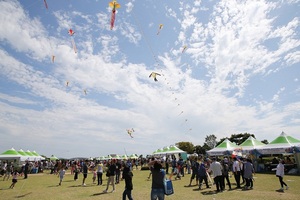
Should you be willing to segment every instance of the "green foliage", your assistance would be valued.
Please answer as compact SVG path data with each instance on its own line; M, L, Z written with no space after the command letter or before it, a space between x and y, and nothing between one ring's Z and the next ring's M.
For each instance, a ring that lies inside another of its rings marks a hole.
M205 139L205 143L204 146L206 144L210 149L214 148L216 146L217 142L216 139L218 138L213 134L211 135L207 135Z
M206 151L210 150L211 149L205 142L203 146L199 145L196 145L194 148L194 152L198 154L199 155L206 155Z
M261 141L262 143L267 144L269 143L268 140L265 139Z
M232 134L230 138L228 138L228 140L238 145L242 144L249 136L251 136L255 138L256 138L254 134L246 133L240 133L238 134ZM222 138L217 144L218 145L223 142L226 138Z
M176 143L176 146L180 149L188 153L189 154L195 153L194 152L194 145L190 142L180 142Z

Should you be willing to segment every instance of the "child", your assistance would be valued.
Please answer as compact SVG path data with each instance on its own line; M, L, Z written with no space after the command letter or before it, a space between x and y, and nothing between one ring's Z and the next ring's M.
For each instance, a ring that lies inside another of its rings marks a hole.
M93 176L92 181L93 179L93 184L95 184L96 176L97 178L97 173L95 168L93 168Z
M131 192L132 192L133 188L132 180L133 174L130 169L130 167L126 164L124 167L122 177L125 181L125 189L123 193L123 200L126 200L126 196L130 199L128 200L133 200Z
M59 172L60 181L59 184L60 186L61 184L65 174L65 168L66 167L62 166Z
M17 173L17 171L15 171L14 170L13 175L12 183L10 187L12 190L17 182L18 171Z

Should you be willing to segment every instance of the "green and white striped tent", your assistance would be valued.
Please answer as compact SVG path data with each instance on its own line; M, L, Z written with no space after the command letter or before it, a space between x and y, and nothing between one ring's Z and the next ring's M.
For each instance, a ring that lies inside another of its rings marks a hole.
M229 140L226 138L224 141L214 148L206 152L210 156L216 156L227 155L231 155L234 149L239 148L239 146L233 143Z
M300 140L286 134L287 133L282 132L280 135L271 142L263 147L256 149L262 154L278 154L289 153L292 149L294 147L300 145Z
M251 136L249 136L243 143L239 145L241 148L243 153L247 153L251 151L252 150L262 148L266 145L263 143Z

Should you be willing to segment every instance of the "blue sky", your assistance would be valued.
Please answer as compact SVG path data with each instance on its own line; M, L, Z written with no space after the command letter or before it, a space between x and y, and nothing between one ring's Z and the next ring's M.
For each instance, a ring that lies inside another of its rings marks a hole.
M58 1L48 0L48 9L46 9L43 0L37 1L30 0L26 1L5 0L0 2L0 149L1 153L10 148L34 151L47 156L54 154L59 157L90 156L94 157L115 153L122 155L126 153L150 154L157 149L183 141L191 142L195 145L203 145L206 135L214 134L220 139L234 134L247 132L255 135L257 139L272 141L283 131L294 137L299 138L300 122L300 73L299 0L277 1L203 1L199 0L183 1L134 0L118 1L122 6L117 11L114 29L110 30L111 10L108 5L109 1L88 0L84 1L64 0ZM149 76L153 71L161 74L156 82ZM128 135L126 129L134 128L133 139ZM77 53L72 49L72 40L76 43ZM68 33L69 29L76 31L72 38ZM159 24L163 24L163 28L158 32ZM50 61L54 54L55 62ZM182 54L184 46L188 47Z

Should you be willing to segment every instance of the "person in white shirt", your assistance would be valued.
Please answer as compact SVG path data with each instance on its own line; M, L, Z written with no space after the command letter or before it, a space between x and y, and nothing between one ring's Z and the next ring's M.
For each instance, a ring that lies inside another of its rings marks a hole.
M283 163L283 159L282 161L280 158L279 163L275 169L271 169L274 170L276 170L276 175L279 179L280 185L281 183L281 188L278 190L283 190L285 185L286 187L286 191L289 188L285 182L283 181L284 171L285 169Z
M240 166L239 162L235 156L233 159L234 160L233 164L232 168L233 167L232 171L233 170L235 181L236 179L237 188L241 188L240 184L241 172Z
M219 163L221 162L216 161L216 158L212 158L212 162L208 171L210 172L212 171L214 179L215 185L216 183L217 192L223 191L223 185L221 184L222 178L222 169L223 169L221 164Z

